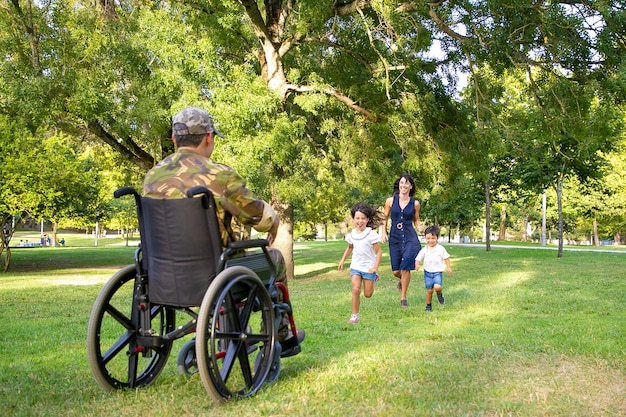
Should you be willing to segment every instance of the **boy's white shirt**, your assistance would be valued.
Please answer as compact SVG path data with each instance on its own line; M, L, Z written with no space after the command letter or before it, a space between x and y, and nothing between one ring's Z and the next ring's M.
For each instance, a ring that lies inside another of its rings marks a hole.
M426 246L421 249L416 258L416 261L420 261L424 270L425 271L433 273L436 272L443 272L447 269L443 260L450 258L450 256L446 249L440 244L436 244L435 247Z
M355 229L346 235L345 240L353 246L350 268L363 272L367 272L371 268L375 266L376 262L376 252L373 247L374 244L380 242L380 235L370 227L366 227L363 232L360 233Z

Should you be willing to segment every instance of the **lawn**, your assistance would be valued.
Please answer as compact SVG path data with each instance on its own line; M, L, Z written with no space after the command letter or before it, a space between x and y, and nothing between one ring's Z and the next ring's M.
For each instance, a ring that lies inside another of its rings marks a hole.
M350 281L347 273L335 271L346 244L341 241L295 243L296 279L289 284L297 324L308 332L301 355L283 359L279 381L264 387L252 398L218 405L206 394L198 374L188 377L177 373L176 356L184 341L175 342L170 362L153 386L134 391L104 392L92 378L85 349L85 335L90 308L103 283L121 266L132 262L134 247L112 244L82 247L14 249L10 272L0 274L0 407L7 416L467 416L626 416L626 253L592 252L567 252L559 259L554 251L495 246L490 253L479 247L446 245L453 258L454 275L444 275L445 305L434 304L432 313L425 312L422 274L414 273L409 293L409 308L402 310L386 252L374 296L361 302L361 324L347 324L350 313Z

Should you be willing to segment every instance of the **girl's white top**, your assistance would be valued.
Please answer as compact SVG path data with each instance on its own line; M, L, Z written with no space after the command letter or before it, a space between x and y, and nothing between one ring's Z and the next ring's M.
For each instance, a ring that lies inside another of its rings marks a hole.
M436 244L435 247L426 246L421 249L416 258L416 261L420 261L422 263L424 271L431 272L431 273L438 272L444 272L446 268L445 265L444 260L449 258L450 256L445 248L439 244Z
M364 231L360 233L354 229L350 233L346 235L345 240L353 246L352 257L350 268L363 272L367 272L371 268L375 266L376 260L376 252L373 247L374 244L380 242L380 238L377 232L368 227L366 227Z

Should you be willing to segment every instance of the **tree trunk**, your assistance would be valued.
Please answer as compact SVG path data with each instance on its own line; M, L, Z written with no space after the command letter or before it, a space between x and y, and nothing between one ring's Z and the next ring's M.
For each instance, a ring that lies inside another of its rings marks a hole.
M594 244L596 247L600 247L599 233L598 231L597 222L597 218L594 217L593 224L593 236Z
M490 229L491 217L490 213L491 209L490 179L485 182L485 203L486 201L485 208L485 233L486 251L491 251L491 241L490 237L491 233Z
M53 247L57 247L56 242L58 242L57 233L58 235L58 221L53 221L53 226L52 233L51 244Z
M545 189L542 195L542 216L541 237L541 246L546 246L547 243L546 238L546 215L547 197Z
M558 217L558 255L559 259L563 254L563 224L562 201L562 192L563 178L559 177L557 181L557 195Z
M285 260L287 279L291 281L294 277L294 270L295 270L293 258L293 205L286 203L273 202L272 205L279 216L280 220L280 225L278 233L273 246L281 251Z
M506 239L506 214L507 216L506 210L506 206L502 205L501 209L500 226L499 235L498 239L501 241L505 241Z
M529 237L529 227L528 227L530 222L529 217L527 214L525 217L524 215L524 221L523 240L525 242L527 242Z

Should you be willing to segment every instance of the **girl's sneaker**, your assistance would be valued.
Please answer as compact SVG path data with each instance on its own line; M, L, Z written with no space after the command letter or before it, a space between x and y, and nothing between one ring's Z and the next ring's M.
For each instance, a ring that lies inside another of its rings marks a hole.
M359 322L359 314L352 314L350 319L349 319L348 323L355 324Z

